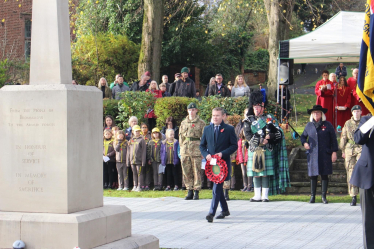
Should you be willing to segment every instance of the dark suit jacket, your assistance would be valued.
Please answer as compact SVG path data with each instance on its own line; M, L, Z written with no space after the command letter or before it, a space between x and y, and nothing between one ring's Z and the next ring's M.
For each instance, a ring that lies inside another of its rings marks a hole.
M217 82L215 86L209 86L209 91L208 95L210 96L215 95L219 95L223 97L231 97L231 92L227 87L227 86L222 83L221 87L222 88L218 89Z
M358 128L354 135L354 139L357 144L363 145L360 159L358 160L352 173L350 183L360 188L365 189L370 189L374 184L374 132L369 139L370 130L364 135ZM359 126L359 128L369 119L372 117L366 116L362 117Z
M214 124L205 127L203 133L200 145L200 151L205 159L208 154L213 155L217 153L222 153L222 159L225 160L228 167L228 175L226 181L231 179L231 164L230 155L234 153L238 149L237 140L237 136L236 138L234 127L226 124L223 121L220 126L220 130L217 141L217 144L214 143ZM222 129L224 129L222 133Z

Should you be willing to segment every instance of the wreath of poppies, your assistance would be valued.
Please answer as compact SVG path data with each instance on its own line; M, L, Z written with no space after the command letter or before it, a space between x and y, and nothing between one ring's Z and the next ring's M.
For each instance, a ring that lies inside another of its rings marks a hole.
M216 155L214 155L211 157L217 159L217 166L219 166L220 170L221 171L217 174L213 172L213 165L210 165L210 161L207 161L205 167L205 173L208 179L213 182L217 184L223 183L226 178L228 174L228 168L226 162L220 157Z

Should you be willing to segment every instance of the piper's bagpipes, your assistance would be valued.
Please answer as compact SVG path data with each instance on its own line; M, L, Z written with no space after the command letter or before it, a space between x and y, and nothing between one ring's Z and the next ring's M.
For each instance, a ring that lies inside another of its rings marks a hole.
M295 140L300 138L300 135L289 123L287 119L286 124L293 130L292 134L292 138ZM286 111L286 116L291 113L291 110L293 109L288 110L282 107L278 104L272 104L268 103L268 105L272 105L273 106L281 109L285 111ZM286 119L282 120L283 121Z

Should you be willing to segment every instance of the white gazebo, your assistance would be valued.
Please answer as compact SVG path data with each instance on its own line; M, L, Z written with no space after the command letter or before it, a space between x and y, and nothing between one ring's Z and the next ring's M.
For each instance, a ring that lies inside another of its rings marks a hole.
M279 59L293 59L295 64L306 63L322 63L345 62L357 62L359 61L363 32L364 17L365 13L363 12L357 12L341 11L315 30L304 35L293 39L281 41L280 46Z

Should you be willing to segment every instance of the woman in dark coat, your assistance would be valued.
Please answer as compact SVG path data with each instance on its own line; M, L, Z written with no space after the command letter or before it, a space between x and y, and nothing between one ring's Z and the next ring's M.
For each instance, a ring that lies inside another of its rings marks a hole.
M165 135L167 129L173 129L174 131L174 135L175 139L179 140L179 128L180 127L176 126L176 123L173 117L168 117L165 122L165 126L162 128L161 133L163 135Z
M308 114L311 114L310 121L306 126L301 138L301 142L306 150L308 161L308 174L311 178L311 194L310 203L315 203L315 198L317 183L317 179L318 175L321 175L322 183L322 201L325 205L328 203L326 196L328 185L328 175L332 175L332 163L336 161L337 157L336 153L338 150L338 145L335 131L331 123L327 121L325 114L328 110L319 105L315 105L312 109L308 109Z

